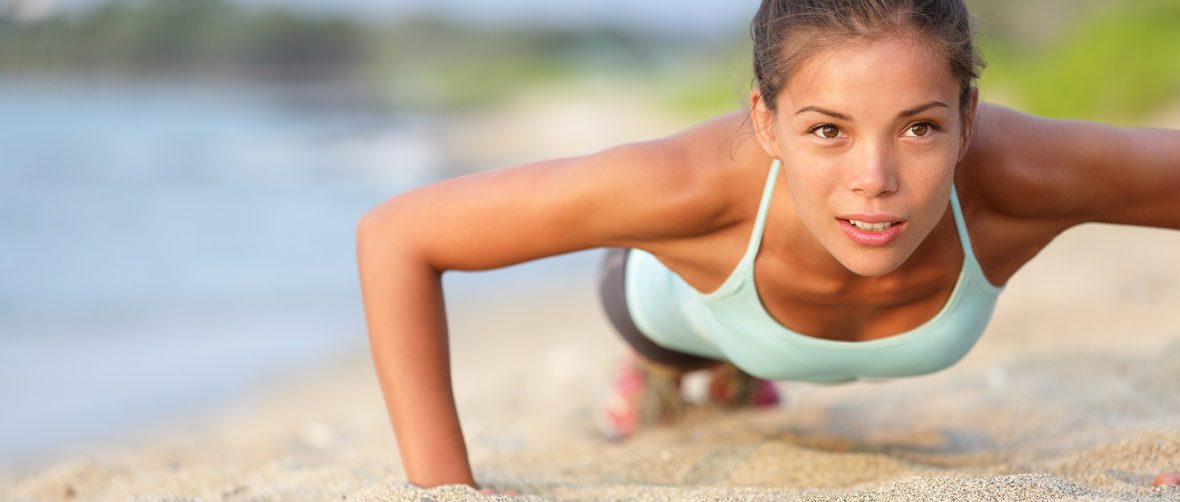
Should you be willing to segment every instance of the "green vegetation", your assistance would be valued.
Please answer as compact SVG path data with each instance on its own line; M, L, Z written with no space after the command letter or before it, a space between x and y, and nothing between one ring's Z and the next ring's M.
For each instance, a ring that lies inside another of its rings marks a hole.
M1054 42L1033 50L1023 50L1004 39L987 39L984 45L990 65L981 84L984 88L995 87L1016 99L1021 108L1036 114L1055 117L1085 118L1130 122L1151 112L1161 104L1180 96L1180 1L1141 1L1107 9L1075 25Z
M364 82L385 102L397 107L466 107L497 101L532 87L554 85L586 78L612 78L675 112L690 117L710 116L743 106L752 83L748 40L742 30L726 41L695 40L691 34L662 38L607 26L502 28L480 28L435 18L405 18L365 24L349 18L314 15L279 7L248 9L228 0L115 0L76 15L23 22L0 17L0 73L97 72L131 75L184 74L207 78L233 77L350 79ZM986 23L982 44L990 64L981 83L985 96L1003 96L1006 102L1040 115L1131 122L1180 95L1180 0L1145 0L1129 3L1096 0L1037 3L1036 15L1022 15L1023 2L990 0L975 3Z
M383 23L362 23L349 18L317 16L282 7L249 9L227 0L114 0L72 17L61 16L23 23L0 16L0 73L98 73L135 76L180 75L206 78L359 79L391 105L425 107L468 106L497 100L531 86L545 85L590 75L607 75L656 67L670 52L691 53L698 44L640 36L611 26L587 26L575 28L482 29L436 18L402 18Z
M751 58L751 44L746 39L703 49L687 60L667 67L663 71L649 77L655 94L662 105L675 112L692 117L709 117L740 108L747 103L749 92L754 85Z
M496 100L530 87L548 85L581 78L635 71L659 62L662 48L660 41L646 39L608 26L588 26L575 29L538 28L530 29L479 29L430 18L401 19L394 25L381 29L373 40L375 58L371 61L370 74L374 80L387 83L387 93L394 102L447 107L476 105Z
M223 0L125 0L100 5L78 17L60 16L24 23L0 19L0 69L19 72L44 71L143 73L177 72L256 73L274 70L311 70L322 73L359 64L367 58L365 34L359 26L343 18L301 16L284 9L243 10Z

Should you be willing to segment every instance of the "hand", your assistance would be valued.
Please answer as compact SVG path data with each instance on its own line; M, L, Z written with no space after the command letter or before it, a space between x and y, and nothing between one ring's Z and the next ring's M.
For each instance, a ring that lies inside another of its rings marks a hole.
M1156 477L1152 484L1153 486L1176 485L1180 485L1180 471L1172 471L1170 472L1166 472L1161 474Z

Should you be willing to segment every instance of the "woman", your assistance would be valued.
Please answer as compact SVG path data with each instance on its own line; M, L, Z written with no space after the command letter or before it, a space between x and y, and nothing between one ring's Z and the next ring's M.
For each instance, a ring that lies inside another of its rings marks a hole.
M394 197L369 212L358 225L358 259L371 344L381 384L410 482L420 486L475 482L469 467L451 390L441 277L445 270L485 270L588 248L611 247L602 269L602 298L609 317L637 352L604 416L604 426L621 438L642 424L675 419L679 377L689 370L715 368L713 398L732 405L765 404L778 400L765 379L794 379L833 383L862 378L894 378L933 372L955 363L972 347L989 320L996 298L1011 277L1061 232L1083 222L1101 222L1180 229L1180 131L1115 128L1091 123L1042 119L978 101L975 83L983 64L973 45L969 14L960 0L919 1L764 0L752 24L756 86L750 94L749 109L725 115L664 139L620 146L587 156L546 161L441 181ZM1180 473L1167 473L1155 483L1180 483Z

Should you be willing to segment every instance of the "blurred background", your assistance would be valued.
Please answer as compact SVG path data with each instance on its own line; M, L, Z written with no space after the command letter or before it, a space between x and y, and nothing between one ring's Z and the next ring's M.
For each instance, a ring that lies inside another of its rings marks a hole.
M367 344L353 252L355 222L367 209L406 189L443 178L657 137L742 106L751 84L747 23L759 4L751 0L549 2L542 0L0 0L0 403L0 469L33 465L157 423L227 405L338 358L366 352ZM982 98L1042 115L1101 121L1119 125L1180 127L1180 0L1005 0L969 1L982 23L981 41L990 65L981 83ZM449 303L593 276L598 251L587 251L487 273L449 273L445 279Z

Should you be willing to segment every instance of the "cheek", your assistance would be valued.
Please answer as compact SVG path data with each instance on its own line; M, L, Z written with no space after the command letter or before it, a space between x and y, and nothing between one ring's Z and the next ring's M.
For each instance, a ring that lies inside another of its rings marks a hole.
M841 187L841 168L829 158L819 158L813 155L801 154L797 151L783 160L784 168L780 175L785 180L792 199L801 202L807 202L806 207L800 207L800 212L814 212L816 204L821 204Z
M796 201L797 211L802 215L813 215L827 213L830 209L828 205L832 198L839 191L841 184L839 170L834 166L826 164L822 161L814 161L798 169L786 178L791 194L792 200Z
M949 186L953 178L954 170L954 164L949 164L945 162L930 162L912 166L903 173L903 180L913 193L911 196L918 198L917 204L934 197L936 192L943 190L943 186Z
M956 165L957 156L953 149L941 148L913 155L903 161L899 174L903 185L915 204L921 204L937 198L938 192L946 191L953 179Z
M920 236L923 240L926 235L932 229L951 211L950 202L951 185L949 180L935 185L924 187L920 195L916 193L912 201L914 213L911 218L915 224L914 237Z
M829 203L831 191L831 187L814 177L802 176L797 183L788 179L788 189L792 204L797 217L812 233L818 236L828 231L826 224L831 222L833 208Z

